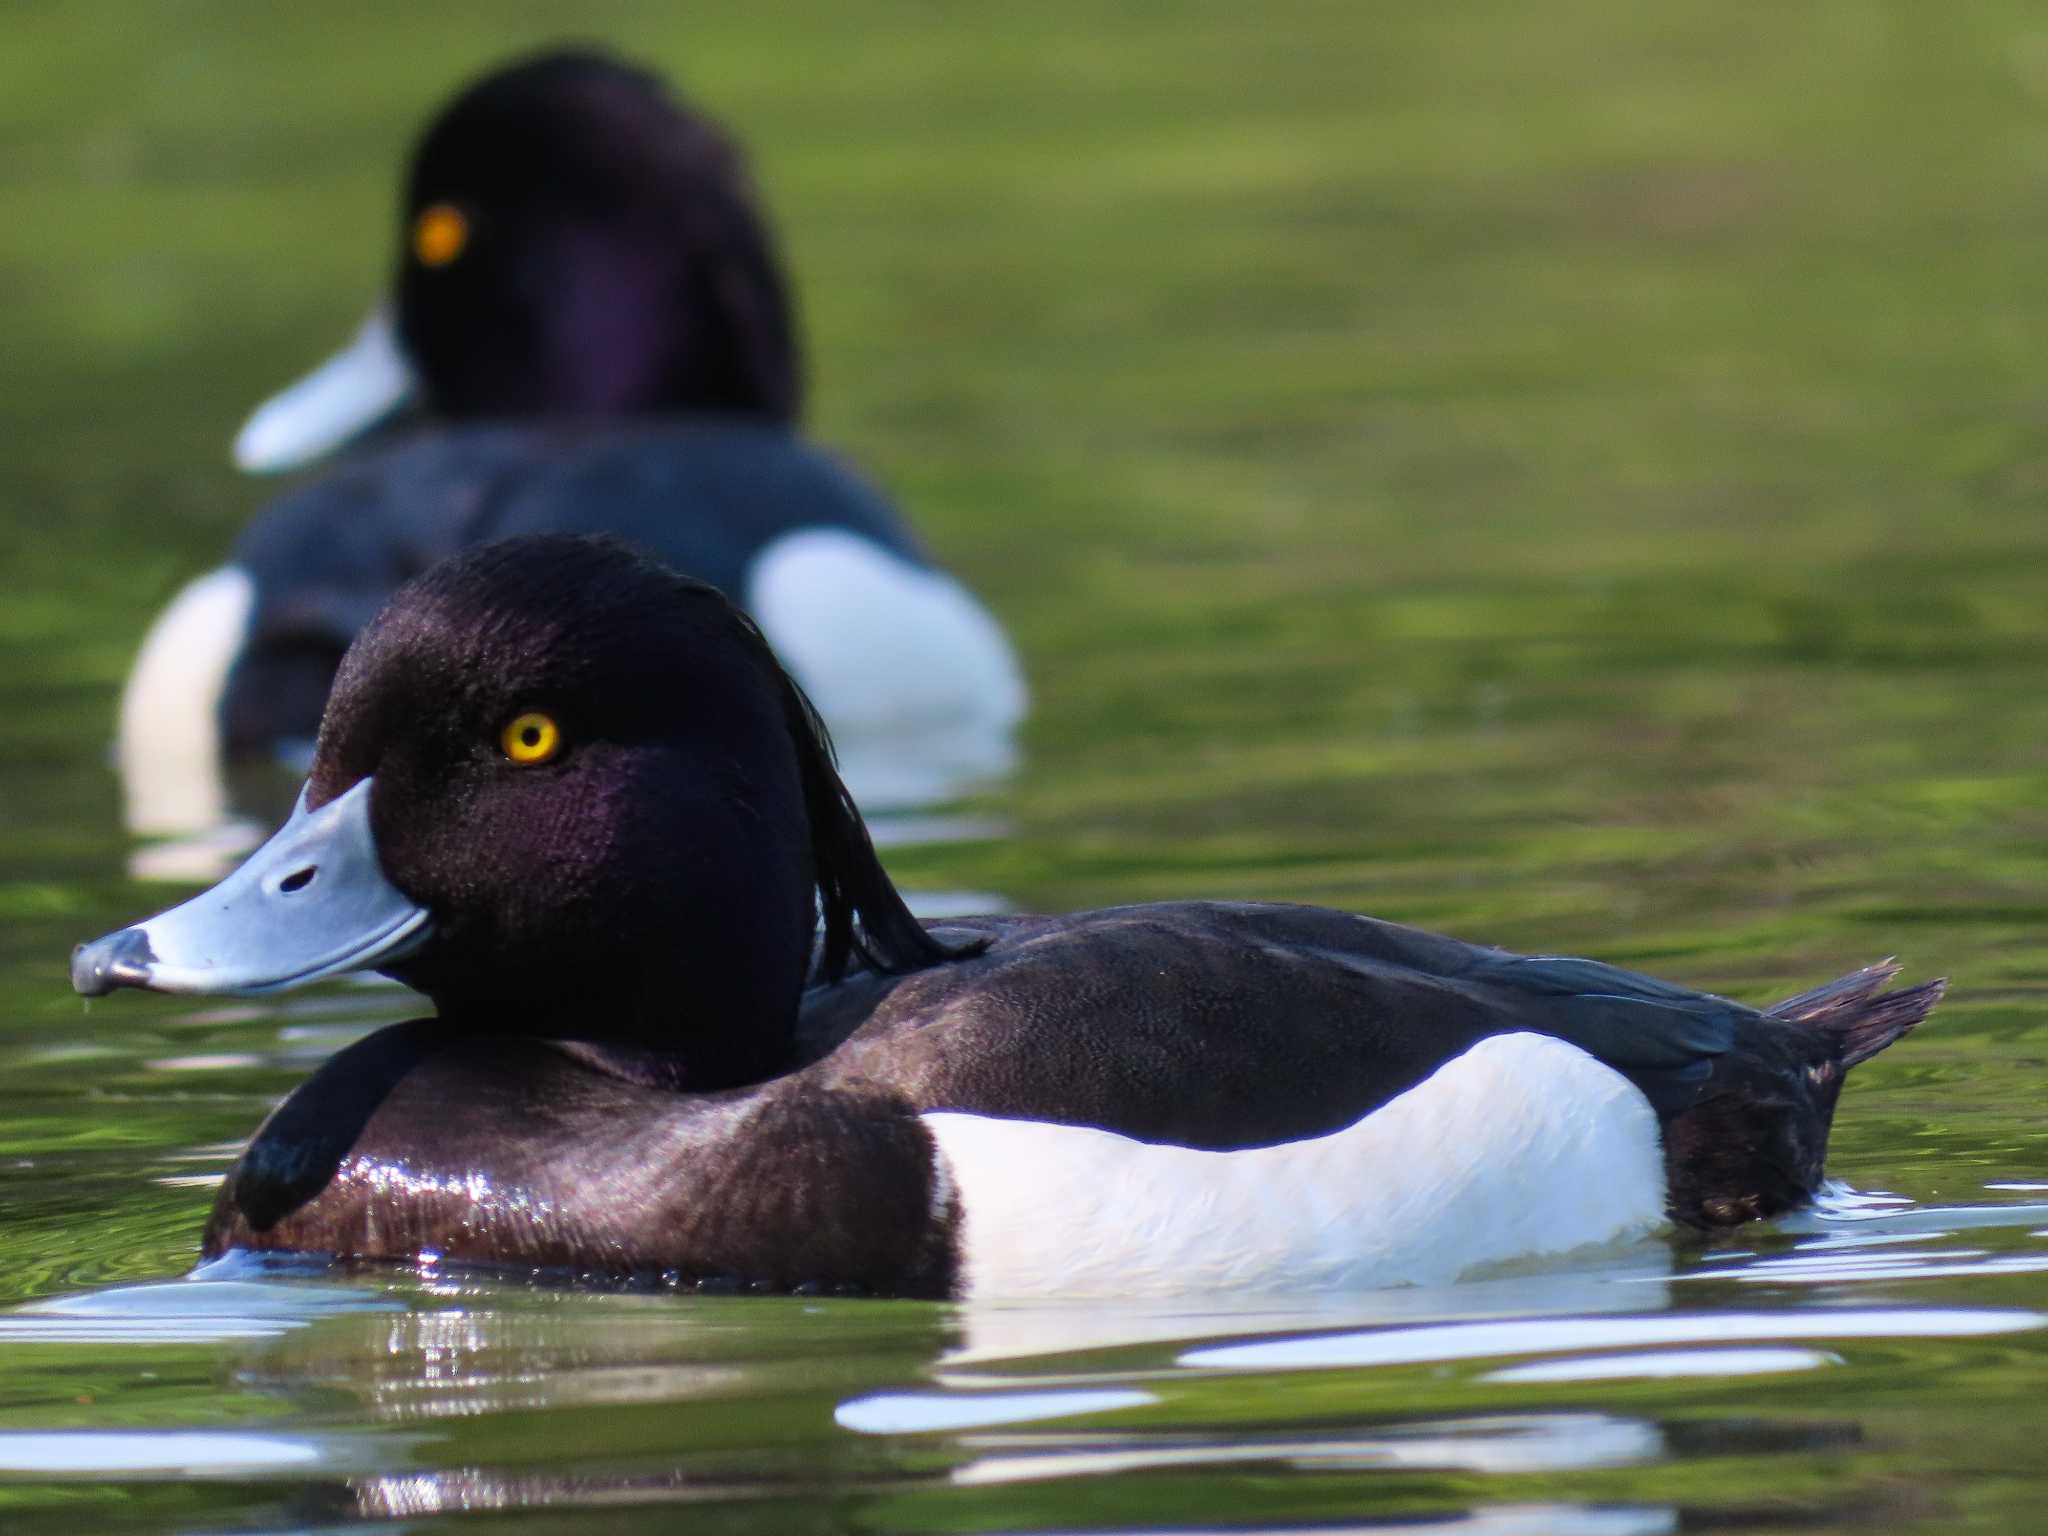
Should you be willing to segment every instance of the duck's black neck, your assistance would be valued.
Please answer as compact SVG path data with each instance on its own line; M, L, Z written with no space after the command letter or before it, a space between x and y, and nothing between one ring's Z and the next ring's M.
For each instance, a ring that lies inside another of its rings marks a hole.
M547 1041L566 1056L592 1070L635 1086L677 1093L702 1093L730 1087L752 1086L785 1073L795 1062L788 1048L781 1051L728 1049L676 1050L672 1044L556 1036Z
M547 978L574 977L574 987L542 986L535 971L486 992L471 985L446 991L419 977L446 1023L467 1034L495 1033L549 1041L586 1065L628 1082L676 1091L702 1092L757 1083L779 1075L796 1065L795 1031L802 976L787 945L765 946L758 934L728 934L718 941L628 942L609 977L589 965L564 964Z
M778 1075L794 1065L794 1037L815 924L809 862L796 838L745 840L713 831L689 840L680 834L648 840L661 857L608 863L608 880L567 901L529 903L515 895L479 917L457 912L422 953L393 972L430 997L447 1025L460 1032L561 1042L587 1064L630 1082L695 1092L747 1085ZM675 865L693 878L675 879Z
M781 968L764 962L759 969L748 968L747 957L735 955L733 970L683 977L658 973L638 998L619 997L597 1009L584 1004L555 1011L552 1019L536 1019L530 1032L547 1039L589 1067L642 1086L697 1093L756 1084L785 1073L796 1065L795 1037L800 976L792 984L777 974Z

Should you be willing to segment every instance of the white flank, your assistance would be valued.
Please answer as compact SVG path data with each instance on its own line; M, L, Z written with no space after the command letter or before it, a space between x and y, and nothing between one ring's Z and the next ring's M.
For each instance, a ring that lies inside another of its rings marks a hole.
M228 814L220 735L219 711L230 669L244 643L255 602L255 586L246 572L230 565L195 579L179 592L148 630L125 684L120 705L116 753L129 831L144 835L184 833L217 826Z
M768 546L751 566L745 604L832 729L847 784L865 809L932 804L1008 771L1015 761L1014 730L1025 714L1029 696L1016 658L1000 626L966 589L945 575L909 563L868 539L839 529L811 528L786 535Z
M1486 1039L1409 1091L1341 1132L1273 1147L1221 1152L1148 1144L1094 1129L947 1112L924 1114L962 1202L962 1293L973 1298L1126 1297L1243 1292L1277 1293L1449 1282L1485 1265L1640 1237L1663 1225L1666 1190L1655 1111L1633 1085L1574 1046L1544 1035L1514 1034Z

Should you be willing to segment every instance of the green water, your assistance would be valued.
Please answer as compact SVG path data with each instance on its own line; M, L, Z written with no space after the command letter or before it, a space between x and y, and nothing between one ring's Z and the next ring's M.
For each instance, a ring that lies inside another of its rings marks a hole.
M2048 25L2033 5L1830 4L1094 5L497 8L13 5L0 30L0 1271L0 1530L1024 1531L2037 1529L2048 1474L2039 1428L2048 1336L2048 621ZM396 161L418 115L455 79L517 46L565 34L608 37L672 71L745 135L786 233L813 343L816 432L869 465L1014 630L1037 690L1025 772L981 806L1009 835L892 852L905 883L1048 907L1192 894L1314 899L1528 949L1582 951L1760 1002L1890 952L1956 986L1931 1027L1855 1075L1834 1140L1833 1172L1871 1198L1700 1251L1655 1245L1564 1272L1258 1309L1034 1310L473 1290L454 1282L249 1274L183 1285L214 1178L263 1111L340 1041L403 1010L391 994L342 987L282 1004L79 1003L63 983L67 948L177 894L130 882L107 743L118 680L155 606L218 555L265 492L225 466L241 414L347 335L378 284Z

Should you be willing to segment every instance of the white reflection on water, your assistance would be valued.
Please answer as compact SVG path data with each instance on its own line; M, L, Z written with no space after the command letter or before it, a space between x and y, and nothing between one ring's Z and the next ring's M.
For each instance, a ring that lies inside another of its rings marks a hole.
M958 1342L940 1361L939 1381L964 1386L1018 1380L1017 1375L975 1368L1017 1360L1035 1385L1065 1379L1035 1362L1049 1356L1249 1334L1356 1328L1372 1325L1539 1313L1586 1314L1659 1311L1668 1305L1673 1254L1668 1244L1654 1239L1632 1245L1603 1264L1587 1264L1581 1256L1571 1268L1524 1266L1521 1272L1450 1284L1298 1298L1191 1298L1184 1303L965 1303L952 1311Z
M148 1070L166 1072L209 1071L237 1070L258 1067L264 1064L264 1058L249 1052L223 1052L190 1054L147 1059L142 1063Z
M1936 1248L1923 1245L1968 1234L1981 1240L1999 1229L2025 1228L2048 1217L2048 1204L2018 1203L1969 1206L1917 1206L1892 1196L1860 1193L1834 1181L1812 1208L1777 1222L1779 1231L1801 1237L1790 1254L1726 1253L1709 1256L1700 1268L1676 1278L1684 1281L1729 1280L1750 1284L1822 1285L1861 1281L1924 1281L2048 1271L2048 1252L2001 1252L1978 1246Z
M1593 1318L1537 1318L1326 1335L1196 1348L1182 1353L1177 1362L1188 1367L1238 1369L1302 1369L1426 1363L1525 1354L1552 1354L1656 1344L1788 1339L1968 1337L2028 1330L2048 1324L2048 1316L2031 1311L1924 1308L1815 1309L1781 1313L1711 1312Z
M1742 1283L1823 1284L1865 1280L1920 1280L2048 1271L2048 1253L1993 1255L1982 1249L1928 1250L1873 1254L1860 1247L1845 1254L1830 1244L1830 1251L1806 1252L1784 1257L1755 1259L1734 1270L1705 1271L1678 1278L1686 1280L1731 1280Z
M1679 1529L1676 1512L1667 1508L1550 1503L1485 1506L1440 1519L1405 1519L1384 1523L1273 1527L1229 1526L1230 1536L1299 1536L1306 1529L1318 1536L1562 1536L1661 1536ZM1147 1527L1147 1536L1214 1536L1215 1528ZM1089 1536L1085 1533L1068 1530L1042 1533L1046 1536Z
M953 1430L1038 1421L1154 1404L1159 1400L1150 1392L1132 1388L1028 1392L928 1393L879 1393L841 1402L833 1413L838 1425L858 1433L883 1435Z
M1897 1247L1934 1241L1949 1234L1936 1231L1912 1232L1860 1232L1853 1231L1835 1235L1823 1236L1798 1245L1801 1252ZM1719 1254L1710 1257L1727 1260L1757 1260L1762 1256L1753 1252Z
M1826 1351L1786 1348L1653 1351L1529 1363L1489 1371L1479 1379L1486 1382L1545 1383L1689 1377L1721 1377L1795 1372L1844 1363L1839 1355Z
M323 1461L327 1455L318 1443L302 1437L209 1431L140 1432L109 1431L0 1432L0 1471L56 1474L101 1473L204 1475L237 1475L277 1468L300 1467Z
M1172 1433L1046 1437L968 1436L964 1446L993 1451L952 1471L954 1484L975 1486L1251 1463L1272 1464L1307 1473L1406 1470L1458 1471L1508 1475L1588 1470L1641 1464L1663 1458L1667 1449L1661 1430L1644 1420L1590 1412L1461 1418L1313 1437L1233 1434L1224 1441Z
M1918 1206L1898 1196L1857 1191L1842 1183L1830 1180L1810 1207L1778 1219L1772 1224L1782 1232L1798 1234L1840 1234L1845 1228L1896 1234L1923 1233L1946 1234L1968 1229L2026 1226L2048 1219L2048 1203L2030 1202L1960 1206Z
M351 1482L360 1515L370 1519L417 1518L456 1513L521 1509L625 1508L730 1496L732 1489L695 1487L682 1473L585 1482L546 1475L516 1476L475 1468L387 1475ZM1528 1503L1481 1506L1445 1517L1313 1526L1317 1536L1559 1536L1664 1536L1678 1529L1677 1512L1664 1507ZM1232 1525L1231 1536L1300 1536L1303 1526ZM1146 1525L1147 1536L1213 1536L1214 1530ZM1068 1528L1041 1536L1093 1536L1086 1530Z
M337 1319L251 1354L238 1368L242 1385L289 1398L313 1389L352 1398L358 1414L377 1424L413 1424L539 1411L561 1414L655 1403L698 1403L763 1390L780 1378L778 1361L725 1352L692 1299L584 1297L566 1298L508 1288L436 1284L412 1279L399 1289L410 1309ZM760 1313L769 1337L805 1326L777 1302L763 1302Z
M275 1337L331 1314L399 1309L403 1303L364 1290L327 1285L258 1283L234 1280L197 1278L123 1287L29 1303L0 1318L0 1342L189 1343Z

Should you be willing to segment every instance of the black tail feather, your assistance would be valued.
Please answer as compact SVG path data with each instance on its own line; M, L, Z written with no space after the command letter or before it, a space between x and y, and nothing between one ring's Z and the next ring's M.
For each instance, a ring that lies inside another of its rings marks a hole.
M1881 989L1899 974L1901 966L1889 958L1783 1001L1766 1011L1770 1017L1821 1029L1836 1037L1840 1047L1839 1066L1843 1072L1874 1056L1916 1027L1940 1001L1948 985L1945 978L1887 993Z
M1808 1203L1820 1186L1833 1115L1849 1069L1881 1051L1915 1027L1944 995L1945 980L1886 992L1901 968L1888 959L1776 1004L1739 1031L1735 1047L1714 1061L1712 1077L1694 1104L1665 1123L1670 1214L1684 1225L1710 1230L1780 1214Z

